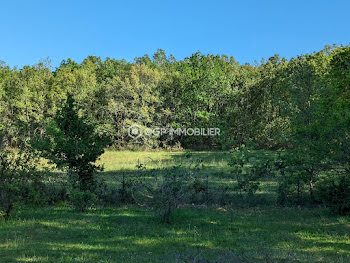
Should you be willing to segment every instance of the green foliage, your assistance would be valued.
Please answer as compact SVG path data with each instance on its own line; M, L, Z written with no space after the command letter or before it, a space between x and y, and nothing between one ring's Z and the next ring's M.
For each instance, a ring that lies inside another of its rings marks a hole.
M216 198L222 189L229 187L226 200L235 201L237 193L233 187L235 183L229 175L226 160L232 157L226 152L145 152L107 151L102 157L100 162L106 164L105 171L99 178L104 179L110 188L121 190L122 174L126 174L125 181L142 179L151 186L157 182L161 184L163 178L176 170L177 177L185 193L170 217L171 226L161 224L154 218L155 208L150 211L131 205L97 207L88 213L77 213L63 203L45 207L22 206L20 211L16 214L16 220L0 223L0 237L3 246L0 255L2 262L31 261L39 261L43 258L49 262L70 262L84 254L84 261L98 262L102 260L107 262L114 257L119 261L172 262L179 260L193 261L195 258L206 261L225 260L229 262L242 260L255 262L270 261L341 262L349 262L349 255L345 248L348 241L348 233L349 217L332 215L320 205L312 208L299 207L276 207L274 203L276 186L274 178L267 178L260 183L260 192L254 197L264 200L262 197L272 195L271 199L259 206L241 208L227 204L221 205L210 197L208 206L202 207L199 203L191 204L189 188L200 189L206 186L205 177L209 175L209 192ZM66 253L63 258L61 250L51 249L42 250L49 242L66 247ZM256 150L251 152L257 158L264 155L273 158L275 151ZM319 200L319 184L324 180L320 177L315 186L315 197ZM215 248L204 246L200 244L215 244ZM182 163L182 167L172 168ZM99 249L95 249L97 239ZM127 249L119 250L120 245ZM339 181L342 187L344 181ZM231 249L238 246L238 250ZM140 168L135 167L136 162Z
M68 189L67 193L69 201L73 207L76 211L83 212L92 207L97 203L97 197L95 193L91 190L87 189L82 189L80 186L79 176L75 174L70 174L69 176L69 180Z
M253 141L258 149L276 149L286 151L283 158L275 162L275 172L279 187L279 203L285 204L295 199L300 204L308 191L308 200L316 205L315 188L322 174L339 170L348 172L350 160L350 79L349 68L350 46L326 46L323 50L309 54L304 54L288 60L275 55L259 63L240 65L233 57L196 53L180 61L160 50L152 56L145 55L130 63L124 60L106 59L90 56L81 63L68 59L53 71L48 61L41 62L34 66L25 66L20 69L12 69L4 64L0 64L0 145L8 147L16 147L26 143L29 138L39 138L42 153L60 168L67 168L79 177L79 190L91 190L94 183L93 175L98 169L95 162L107 144L105 134L110 140L108 145L121 149L149 148L180 149L229 149ZM250 194L257 192L262 179L271 175L272 161L262 156L255 156L247 149L239 149L231 161L232 171L238 184L237 190ZM197 127L219 127L222 136L142 136L136 141L128 135L128 127L135 123L143 128L152 127L182 128ZM210 193L204 179L196 178L190 190L197 197L204 194L207 201ZM129 199L128 187L125 183L120 193L123 199ZM33 189L41 188L38 183ZM39 190L27 191L33 193Z
M94 127L84 118L79 116L74 100L72 96L68 96L67 100L63 108L59 111L51 122L47 125L45 134L43 139L34 143L38 149L42 151L44 157L48 158L52 163L56 164L58 168L68 168L70 174L78 174L79 184L78 188L82 190L92 190L94 184L93 175L100 167L96 166L95 163L98 157L103 153L108 141L103 137L95 132Z
M122 203L133 203L133 197L132 192L135 181L129 178L126 178L125 174L123 172L121 187L118 192L119 194L119 201Z
M237 190L242 191L250 195L252 195L259 189L260 181L272 175L271 166L271 160L267 156L263 155L257 155L253 149L245 145L241 145L240 147L237 147L231 151L231 159L229 162L229 164L232 168L231 172L237 181Z
M147 171L144 165L140 163L137 167L140 173L139 180L132 182L132 196L135 202L140 205L153 210L158 216L163 223L170 223L173 216L174 212L180 205L204 203L208 204L208 176L205 177L206 181L202 179L199 173L203 167L203 160L190 160L187 156L185 162L153 171ZM205 195L203 199L203 194Z
M9 217L11 212L15 205L15 203L20 201L25 202L35 201L36 197L40 192L36 191L34 183L35 183L39 174L36 168L36 156L27 151L21 151L17 153L9 150L4 149L0 151L0 192L1 210L6 220Z
M274 161L274 167L275 177L278 183L277 196L277 203L283 206L289 204L296 204L300 205L303 201L302 198L304 191L305 185L307 182L307 173L303 170L304 166L302 160L297 157L294 152L290 151L285 152L279 152L276 157Z
M306 54L287 60L276 55L258 64L250 65L240 65L233 57L229 58L225 55L204 55L198 52L178 62L172 55L167 55L164 50L158 50L152 57L147 55L136 59L133 63L108 58L103 61L100 57L89 56L80 64L70 59L64 60L56 70L52 71L50 63L45 61L35 66L26 66L19 70L10 68L3 63L0 67L0 132L4 135L2 140L6 145L16 146L31 136L42 136L47 123L52 119L56 111L62 109L68 94L72 94L80 111L87 121L95 126L98 133L109 135L113 146L120 149L134 148L135 141L128 136L127 130L130 125L137 124L142 127L166 127L170 128L201 127L219 127L222 135L217 137L201 136L142 136L137 142L138 146L152 148L171 148L177 145L191 149L231 149L235 141L240 144L254 141L261 148L291 148L298 141L302 144L309 141L313 143L322 140L324 145L338 149L336 158L341 159L340 153L347 155L349 118L348 65L349 47L326 46L323 50L310 54Z
M350 47L345 47L335 51L330 63L330 71L328 75L329 87L328 89L324 91L324 95L322 99L322 104L321 112L323 119L323 133L328 142L327 147L330 149L328 153L332 161L344 167L349 171L350 169L350 91L350 73L349 69Z
M150 182L142 179L139 181L134 183L133 194L134 199L138 204L153 210L159 217L161 222L166 223L170 223L171 218L175 209L176 209L184 195L185 194L184 189L184 180L181 180L179 171L179 167L175 166L168 169L159 181L157 180L153 184ZM139 169L143 169L140 166Z
M319 200L331 208L333 212L341 215L350 214L350 177L349 173L341 173L339 174L332 174L322 177L320 181L318 182L317 187L318 191L317 192Z

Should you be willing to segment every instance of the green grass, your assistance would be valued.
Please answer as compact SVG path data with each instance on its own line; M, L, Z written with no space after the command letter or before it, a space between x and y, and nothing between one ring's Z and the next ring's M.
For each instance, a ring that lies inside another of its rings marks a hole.
M138 152L124 151L120 152L114 151L107 151L101 157L99 164L103 164L105 168L105 172L131 171L135 171L138 162L145 164L147 169L156 169L162 167L169 167L173 165L187 165L192 162L193 163L199 159L203 160L204 167L204 171L225 173L228 174L228 168L227 161L229 157L229 152L192 152L190 158L186 158L187 153L181 152Z
M8 221L0 221L0 262L164 262L228 262L350 262L350 217L331 216L327 210L320 208L309 209L303 208L280 208L272 206L241 208L214 207L206 208L182 208L176 211L171 225L161 224L151 211L132 206L93 209L86 213L74 212L70 207L24 207L18 210L14 217ZM186 163L185 153L152 152L106 152L99 161L105 164L105 171L101 174L109 184L119 185L118 177L121 172L135 173L137 161L147 164L145 169L156 169L180 163ZM228 177L229 169L226 163L227 153L201 152L194 153L190 159L202 158L205 166L201 172L210 174L212 182L219 186L223 184L231 184ZM274 184L268 181L263 184L260 194L270 194Z
M228 164L230 156L230 152L191 152L188 158L188 153L180 152L141 152L123 151L119 152L115 151L107 151L98 163L104 166L104 171L99 176L103 178L110 187L120 187L123 173L127 177L134 178L140 176L140 172L136 168L137 164L142 163L146 171L154 171L154 174L160 175L165 173L163 168L170 167L177 165L181 165L185 169L190 169L194 170L196 165L201 159L203 167L198 172L200 178L205 180L208 175L210 190L213 192L228 187L227 193L232 194L236 185L235 179L230 172L230 168ZM272 194L277 186L276 182L270 179L266 179L261 182L261 186L256 195L265 198L261 200L267 200L271 203L275 203L276 196Z
M196 255L201 254L202 258L215 259L227 253L232 258L243 260L235 262L350 262L350 218L338 217L330 217L326 211L318 209L237 209L233 210L213 209L182 209L176 212L173 224L169 225L160 224L151 212L133 207L120 208L99 209L86 213L77 213L68 208L28 208L21 210L16 219L1 223L0 238L0 262L192 262ZM189 261L175 261L181 257Z
M186 158L187 153L181 152L140 152L124 151L120 152L112 151L107 151L98 162L104 166L104 172L99 175L111 186L116 186L120 185L121 175L123 173L128 176L135 177L139 176L136 166L138 163L142 163L146 170L154 170L163 173L162 168L171 167L175 165L181 165L184 167L193 169L199 159L203 161L203 167L200 172L203 175L207 174L210 175L211 183L213 185L217 184L221 185L230 183L229 176L229 167L227 163L229 156L229 152L192 152L190 158Z

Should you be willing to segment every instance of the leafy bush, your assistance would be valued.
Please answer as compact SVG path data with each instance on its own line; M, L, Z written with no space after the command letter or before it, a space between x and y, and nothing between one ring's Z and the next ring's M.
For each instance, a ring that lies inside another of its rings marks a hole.
M269 157L264 155L259 155L248 147L244 145L236 148L231 151L232 155L229 164L232 168L231 172L235 177L237 181L237 185L236 189L241 193L242 191L251 195L255 193L259 188L260 180L264 178L272 175L272 163Z
M322 163L316 165L308 160L300 151L294 150L290 150L283 152L279 152L277 157L274 162L274 168L276 177L278 184L278 188L277 192L278 196L277 200L280 205L293 204L298 204L298 205L307 203L311 204L315 204L314 191L315 183L318 180L321 169L325 169Z
M71 188L68 193L69 199L70 202L74 209L80 212L83 212L92 207L96 202L96 196L93 192L86 190L84 191L79 189L75 189Z
M96 196L97 205L98 204L103 206L114 205L120 205L121 203L126 204L133 203L132 195L131 192L131 188L132 190L131 184L128 183L129 180L125 179L126 181L127 182L123 183L121 189L116 188L108 185L103 179L100 178L95 180L95 188L93 192Z
M80 182L79 177L77 174L70 174L69 177L68 195L69 201L75 210L80 211L78 212L83 212L95 205L97 201L97 197L95 193L89 190L83 189L80 184L81 184L81 180Z
M121 203L133 203L132 190L132 189L134 182L131 178L127 178L125 174L123 172L122 179L121 187L118 191L118 194L119 198L118 198Z
M17 153L9 150L2 150L0 153L0 193L1 209L6 220L9 217L15 203L19 201L24 201L28 202L31 200L37 200L40 193L34 186L33 182L37 182L37 178L40 174L37 170L35 166L37 159L35 155L27 151L21 151ZM27 192L27 195L23 194Z
M137 204L149 208L156 212L162 222L166 223L170 223L174 211L184 198L186 191L186 176L182 173L179 166L174 166L163 171L161 179L154 182L147 181L142 179L134 183L133 192L133 198ZM153 178L157 178L155 175ZM139 178L143 178L142 176Z
M332 211L341 215L348 214L350 213L350 173L342 173L340 174L334 174L322 177L316 185L317 189L317 193L319 200L332 209Z
M43 198L45 203L50 205L68 201L67 184L66 182L62 183L54 182L56 183L46 183L45 186L42 191Z
M279 152L277 157L274 162L275 175L277 180L278 185L277 194L277 203L282 206L288 204L294 203L301 204L301 196L303 191L304 179L300 168L296 159L292 155L287 153L283 154ZM296 202L293 201L296 199Z

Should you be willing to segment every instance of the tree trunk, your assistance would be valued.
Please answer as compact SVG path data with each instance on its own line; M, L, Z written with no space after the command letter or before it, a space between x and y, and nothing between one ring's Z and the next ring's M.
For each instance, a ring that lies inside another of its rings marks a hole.
M311 180L309 181L309 185L310 199L313 204L315 201L314 193L314 189L312 188L314 188L313 181Z

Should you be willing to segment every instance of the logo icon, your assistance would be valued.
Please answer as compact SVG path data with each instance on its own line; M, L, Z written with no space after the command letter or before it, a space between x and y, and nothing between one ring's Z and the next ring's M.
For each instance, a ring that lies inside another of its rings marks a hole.
M139 125L135 124L133 125L131 125L128 129L128 135L134 139L137 139L142 136L142 129Z

